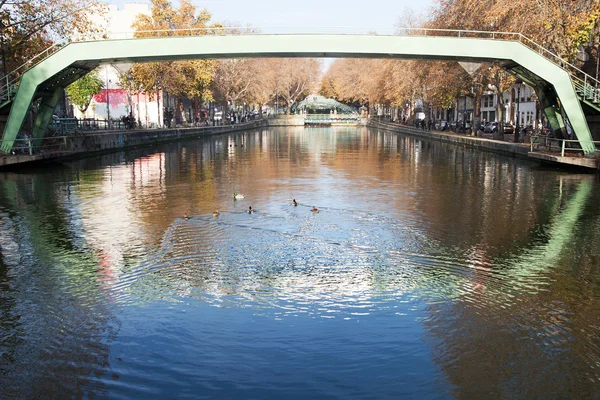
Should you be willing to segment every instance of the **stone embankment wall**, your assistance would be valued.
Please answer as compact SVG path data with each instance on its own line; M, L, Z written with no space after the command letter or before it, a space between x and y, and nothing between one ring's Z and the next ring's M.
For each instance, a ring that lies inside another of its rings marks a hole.
M83 153L108 150L118 150L158 143L176 141L184 139L190 139L202 136L232 132L242 130L256 129L263 126L267 126L266 121L262 120L242 124L232 125L166 129L134 130L104 133L92 134L69 137L66 148L66 153L71 154Z
M368 127L390 130L412 136L415 136L437 141L471 147L502 154L517 157L528 158L529 146L522 144L498 141L488 139L449 133L442 133L435 131L425 131L410 126L391 123L378 122L371 119L367 123Z
M34 155L12 154L0 155L0 167L27 163L78 158L92 153L118 151L160 143L191 139L203 136L255 129L271 126L304 126L304 119L300 116L282 116L272 119L263 119L240 124L232 125L166 129L130 130L107 132L90 133L78 136L69 136L64 138L64 143L59 151L49 151Z

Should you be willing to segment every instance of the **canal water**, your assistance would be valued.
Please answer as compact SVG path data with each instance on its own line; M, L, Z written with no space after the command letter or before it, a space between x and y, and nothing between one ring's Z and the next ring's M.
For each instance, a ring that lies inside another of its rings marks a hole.
M567 173L512 158L366 128L284 128L235 133L109 155L0 175L0 399L86 398L140 399L299 399L592 398L600 395L600 185L594 176ZM233 192L245 195L234 201Z

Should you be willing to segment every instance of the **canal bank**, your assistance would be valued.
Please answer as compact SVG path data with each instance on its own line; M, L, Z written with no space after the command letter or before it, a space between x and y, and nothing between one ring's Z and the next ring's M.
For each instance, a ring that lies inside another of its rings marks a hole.
M193 139L205 136L270 127L298 127L306 125L303 116L289 115L231 125L165 129L137 129L99 132L95 131L69 136L43 138L45 143L37 154L0 154L0 168L9 168L23 165L65 161L105 153L119 151L170 142ZM412 136L453 144L475 148L485 151L566 167L584 168L588 170L599 170L600 160L581 157L566 157L549 153L531 152L529 145L449 133L423 130L410 126L387 122L381 122L364 118L359 123L368 127L388 130Z
M303 119L292 116L284 118L265 119L232 125L192 127L188 128L158 129L142 129L99 132L93 132L57 138L44 138L45 142L51 142L42 148L38 154L4 154L0 156L0 168L8 168L22 165L37 164L46 162L63 161L94 155L130 149L163 143L197 138L204 136L256 129L272 126L303 126Z
M463 135L454 133L444 133L437 131L422 130L411 126L385 122L379 122L371 119L366 122L367 127L390 130L396 132L437 141L476 148L484 151L516 157L567 168L572 168L585 169L589 171L598 171L600 168L599 160L594 158L576 157L567 157L549 153L531 152L531 146L527 143L516 143Z
M437 141L476 148L495 153L528 159L529 146L522 144L518 144L514 143L497 141L488 139L455 134L448 134L435 131L430 131L418 129L414 127L392 123L378 122L371 119L366 123L367 127L390 130L408 135L424 138Z
M264 119L232 125L192 127L186 128L158 129L142 129L107 131L102 132L92 131L77 135L43 138L44 142L49 143L43 146L38 154L6 154L0 155L0 168L9 168L17 165L32 164L57 161L62 161L84 157L88 155L113 152L169 142L198 138L204 136L270 127L279 127L304 126L304 117L292 115L293 116L279 116L275 118Z

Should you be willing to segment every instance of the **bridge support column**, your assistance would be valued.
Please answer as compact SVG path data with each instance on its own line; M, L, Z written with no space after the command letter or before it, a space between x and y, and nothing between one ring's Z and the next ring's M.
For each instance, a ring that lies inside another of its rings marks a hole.
M543 112L547 119L554 137L560 139L564 139L566 136L566 127L561 114L558 110L558 102L556 98L551 92L553 91L536 88L536 93L538 96Z
M31 76L30 70L22 76L17 93L13 101L5 128L2 137L1 150L6 153L10 153L13 148L15 139L20 131L28 111L32 103L37 86L37 83Z
M44 137L55 108L63 92L63 88L59 86L52 94L43 96L39 107L37 116L32 130L33 144L34 148L39 146L43 137Z

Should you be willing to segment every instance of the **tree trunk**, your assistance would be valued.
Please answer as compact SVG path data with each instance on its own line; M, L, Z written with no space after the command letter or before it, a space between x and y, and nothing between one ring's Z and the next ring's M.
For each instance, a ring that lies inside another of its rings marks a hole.
M480 116L481 116L481 95L477 90L473 97L474 103L474 111L472 124L471 128L472 136L478 136Z
M291 115L292 100L291 98L286 96L286 109L287 115Z
M183 98L178 96L177 101L177 110L176 115L177 113L176 120L178 121L180 120L184 123L188 122L187 120L185 111L183 107Z
M493 135L493 139L498 140L504 140L504 98L502 93L498 90L497 97L497 106L498 126L498 130Z
M223 108L222 119L222 124L225 124L225 120L227 120L228 125L230 123L229 112L229 98L227 95L225 98L225 103Z

